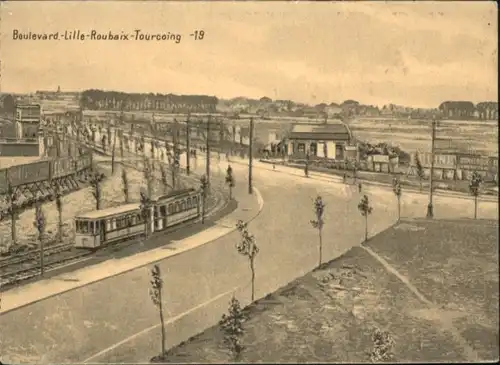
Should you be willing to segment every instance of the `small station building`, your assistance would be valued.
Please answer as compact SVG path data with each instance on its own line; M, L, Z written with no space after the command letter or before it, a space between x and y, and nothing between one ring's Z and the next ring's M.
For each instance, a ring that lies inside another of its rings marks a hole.
M287 153L289 157L298 159L305 158L308 153L310 158L325 158L335 160L343 160L347 157L346 153L353 140L352 134L348 126L340 120L330 120L326 123L320 124L312 124L300 123L293 125L292 130L287 140Z

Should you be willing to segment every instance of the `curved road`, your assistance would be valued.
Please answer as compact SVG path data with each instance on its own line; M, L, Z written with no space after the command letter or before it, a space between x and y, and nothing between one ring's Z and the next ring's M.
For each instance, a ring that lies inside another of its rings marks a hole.
M19 309L0 316L1 353L3 362L128 362L147 361L159 352L158 314L149 297L149 267L144 267ZM255 161L254 180L265 202L263 212L249 225L251 233L255 234L260 251L256 259L256 298L261 297L314 268L318 260L318 235L309 222L314 218L312 204L316 195L321 194L326 204L323 250L324 260L333 259L361 241L364 235L364 220L356 209L360 196L356 189L338 183L322 181L270 170L268 166ZM250 274L247 260L236 252L234 245L240 237L234 232L216 241L160 262L165 282L164 298L167 320L175 318L176 322L167 324L167 342L169 346L187 338L194 329L198 330L215 323L226 309L232 292L246 305L250 297ZM369 231L372 235L386 228L396 220L397 205L391 190L375 186L365 188L375 210L369 219ZM447 197L435 197L435 217L471 217L474 205L470 200ZM406 217L419 217L425 215L427 196L403 193L402 215ZM237 185L235 197L246 194L246 166L239 163L232 163ZM498 204L483 202L478 209L481 217L498 219ZM227 162L218 167L214 160L212 172L224 174ZM204 167L200 160L196 169L202 172ZM285 168L276 167L281 171L290 171Z

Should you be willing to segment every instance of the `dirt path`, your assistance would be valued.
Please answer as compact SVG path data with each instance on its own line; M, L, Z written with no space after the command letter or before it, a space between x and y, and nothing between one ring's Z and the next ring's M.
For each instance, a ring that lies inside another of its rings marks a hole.
M442 330L452 335L453 339L463 348L464 354L469 362L481 362L482 360L477 352L463 337L453 324L453 319L460 316L466 316L466 313L448 311L444 310L437 305L426 298L410 281L407 277L396 270L392 265L370 248L364 245L360 246L374 258L381 263L386 270L394 275L406 285L422 302L428 306L428 309L424 311L420 311L426 318L437 322L441 325Z

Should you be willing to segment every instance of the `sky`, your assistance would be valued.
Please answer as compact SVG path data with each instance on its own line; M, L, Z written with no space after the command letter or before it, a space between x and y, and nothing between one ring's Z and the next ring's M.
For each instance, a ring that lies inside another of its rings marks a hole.
M288 99L311 104L338 102L349 99L380 106L390 103L418 107L436 107L444 100L466 100L477 102L498 99L497 8L495 2L355 2L167 2L91 1L75 2L0 2L0 56L1 64L0 91L21 93L48 90L76 91L92 88L116 91L214 95L223 99L241 96L256 98ZM52 40L13 40L13 33L60 33L76 31L87 34L94 30L98 33L133 34L137 28L143 33L170 33L183 35L179 44L173 41ZM190 35L197 31L204 30L203 40L196 40Z

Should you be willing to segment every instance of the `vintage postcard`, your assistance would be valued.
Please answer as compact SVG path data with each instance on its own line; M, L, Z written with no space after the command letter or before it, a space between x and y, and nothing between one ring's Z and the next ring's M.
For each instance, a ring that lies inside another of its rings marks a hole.
M143 363L323 363L492 362L499 358L498 160L498 11L495 1L454 2L104 1L1 1L0 16L0 364Z

